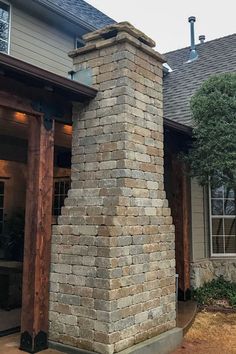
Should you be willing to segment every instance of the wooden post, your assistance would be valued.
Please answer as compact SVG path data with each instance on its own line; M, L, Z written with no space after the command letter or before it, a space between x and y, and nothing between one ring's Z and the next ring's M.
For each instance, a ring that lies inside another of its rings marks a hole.
M51 238L52 198L53 180L53 166L54 144L54 123L53 121L51 129L46 129L44 123L43 116L31 116L29 124L28 159L28 178L26 200L25 227L24 259L23 278L22 304L21 325L21 338L20 349L24 350L30 353L35 353L48 347L49 278L50 268Z
M190 179L187 174L186 165L183 161L182 166L182 197L183 219L183 230L182 228L183 236L182 244L183 248L183 262L184 290L184 300L189 299L190 295L190 239L190 215L191 211L190 198Z
M172 153L170 159L171 186L169 186L171 192L169 193L171 196L169 200L172 212L173 219L175 227L175 247L176 271L179 276L178 289L179 300L186 300L190 298L190 226L191 214L190 191L190 179L187 173L185 163L181 161L177 158L176 154Z

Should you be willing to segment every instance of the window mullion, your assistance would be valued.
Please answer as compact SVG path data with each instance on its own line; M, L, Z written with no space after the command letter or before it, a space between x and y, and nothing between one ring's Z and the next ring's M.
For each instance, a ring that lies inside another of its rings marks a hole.
M218 257L227 256L231 256L236 255L235 243L231 240L234 236L236 239L236 229L233 235L229 225L235 222L236 218L235 211L235 199L230 194L226 194L225 186L215 189L214 192L209 184L209 200L210 222L210 236L211 252L211 256L220 256ZM219 213L222 212L222 215L218 215L215 213ZM221 201L222 205L218 202ZM234 203L231 201L234 200ZM232 211L229 209L232 208Z

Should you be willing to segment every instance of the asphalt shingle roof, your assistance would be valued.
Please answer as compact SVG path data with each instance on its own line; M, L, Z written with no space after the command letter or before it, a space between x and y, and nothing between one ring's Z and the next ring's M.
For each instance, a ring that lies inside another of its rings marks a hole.
M174 71L167 74L164 79L164 117L171 120L191 127L193 125L191 115L189 102L191 97L206 79L215 74L218 74L226 72L236 72L236 33L231 35L200 44L196 46L199 57L196 61L186 63L189 57L189 47L170 52L165 54L168 64L172 69Z
M46 0L49 6L51 4L58 7L63 10L69 14L74 16L86 23L97 29L101 28L110 24L115 23L115 21L85 1L81 0Z

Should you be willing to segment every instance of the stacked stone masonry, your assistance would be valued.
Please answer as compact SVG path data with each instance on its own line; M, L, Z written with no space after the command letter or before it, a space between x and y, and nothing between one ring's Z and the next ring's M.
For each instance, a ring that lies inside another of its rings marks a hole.
M174 228L163 185L163 114L162 91L162 57L153 50L144 35L128 24L114 25L117 32L115 36L111 38L111 28L106 29L101 37L98 32L87 36L87 45L72 54L76 71L89 69L92 73L93 86L99 90L95 99L82 106L75 105L73 117L72 178L72 187L66 200L58 224L53 230L50 306L50 339L62 343L104 354L113 354L131 346L175 327L176 310L175 305L175 263Z
M191 263L191 284L193 288L197 288L210 281L222 275L226 280L236 282L236 260L232 258L233 259L221 259L205 259L195 262Z

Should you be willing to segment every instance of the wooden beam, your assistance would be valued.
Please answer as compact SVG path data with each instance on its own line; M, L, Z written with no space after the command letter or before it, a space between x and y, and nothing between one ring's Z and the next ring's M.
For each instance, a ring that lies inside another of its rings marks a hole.
M5 107L3 108L8 108L15 111L19 111L23 113L29 114L33 114L38 113L34 111L32 107L31 100L27 98L23 98L12 93L10 95L9 92L4 91L0 90L0 106Z
M190 179L187 173L185 163L179 159L175 153L168 154L168 168L169 180L166 186L174 224L175 226L175 247L176 269L177 274L179 275L178 290L180 300L187 300L190 295L190 223L191 217L190 194Z
M182 124L172 120L168 119L164 117L164 127L167 128L173 129L175 131L179 132L184 133L192 137L193 132L193 128Z
M24 350L30 353L35 353L48 347L48 322L49 300L49 275L50 269L51 235L52 199L53 177L54 128L54 122L51 130L46 130L43 123L43 116L34 116L29 121L28 163L28 178L26 200L25 231L24 258L23 281L22 309L21 320L21 340L20 349Z
M28 115L36 115L40 112L35 108L33 108L33 102L38 102L44 107L52 107L56 108L51 117L57 121L64 124L71 124L72 108L70 102L65 100L63 97L57 96L55 94L49 93L44 90L39 90L34 94L34 89L26 88L22 85L15 81L11 79L6 78L4 79L0 78L0 108L5 109L9 109L13 112L19 112L24 113ZM60 117L55 115L60 111Z

